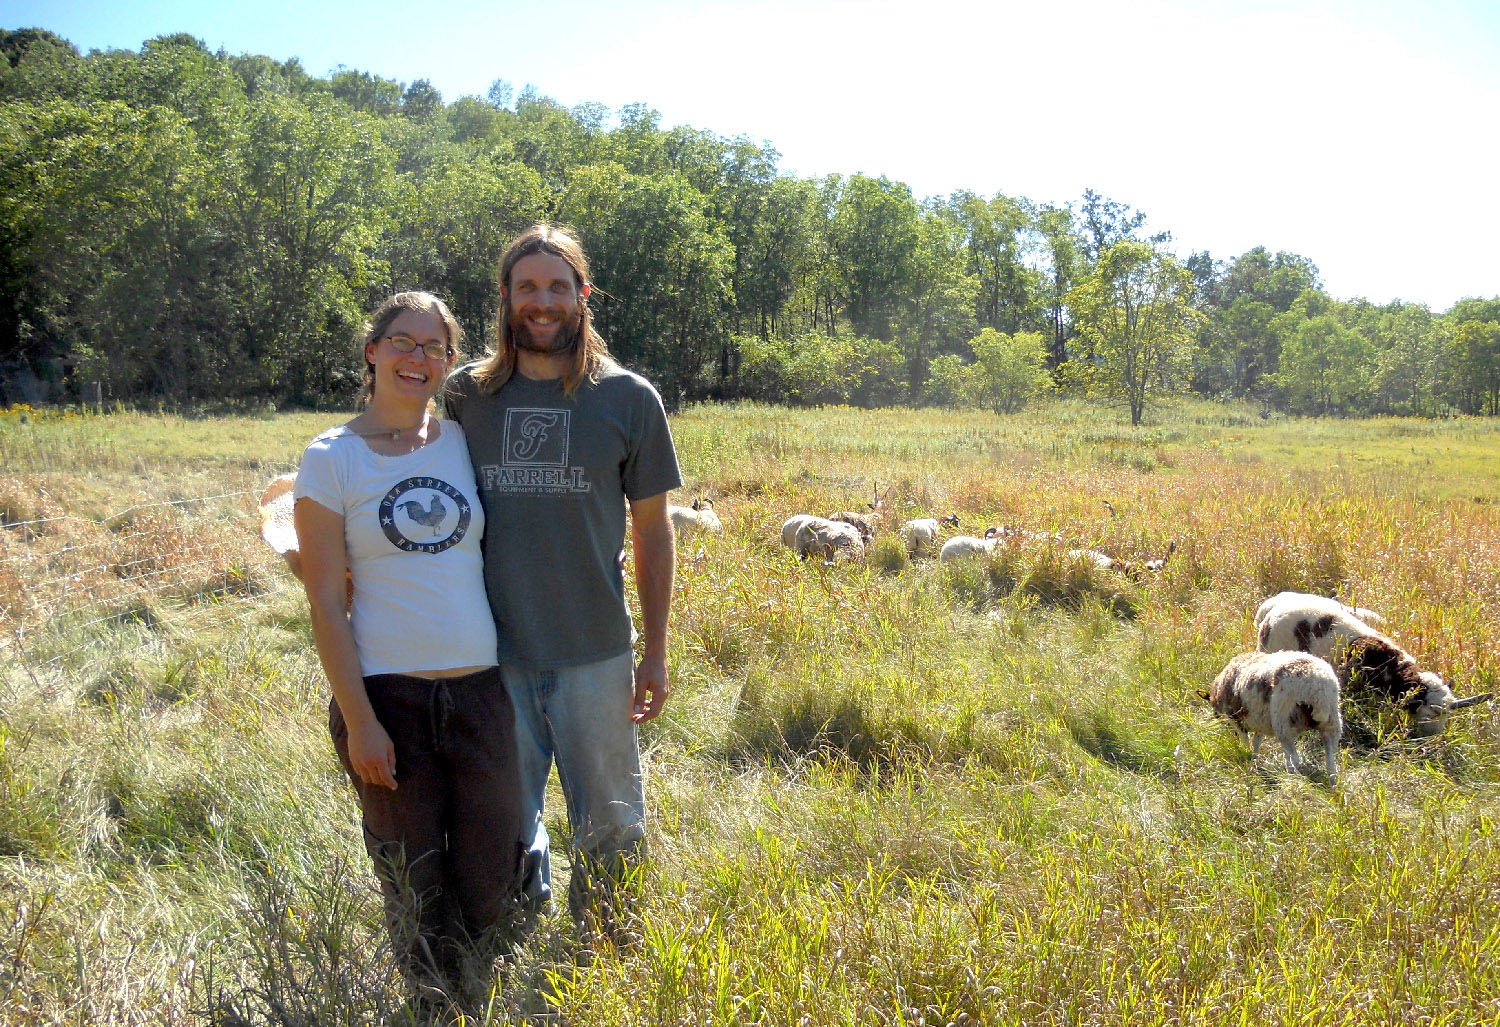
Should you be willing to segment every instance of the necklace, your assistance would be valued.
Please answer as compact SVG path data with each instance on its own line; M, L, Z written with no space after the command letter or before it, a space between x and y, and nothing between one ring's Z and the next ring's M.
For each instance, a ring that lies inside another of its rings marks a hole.
M385 428L361 430L350 427L348 429L352 434L362 437L371 437L380 436L387 437L393 441L397 440L402 434L424 427L428 422L428 416L424 413L423 419L416 424L409 426L394 428Z

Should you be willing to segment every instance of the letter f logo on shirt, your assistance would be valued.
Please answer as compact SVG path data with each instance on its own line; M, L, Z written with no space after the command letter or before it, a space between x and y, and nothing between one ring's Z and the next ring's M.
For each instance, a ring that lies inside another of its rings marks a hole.
M567 411L537 409L514 408L507 411L505 452L507 464L566 466L569 444Z

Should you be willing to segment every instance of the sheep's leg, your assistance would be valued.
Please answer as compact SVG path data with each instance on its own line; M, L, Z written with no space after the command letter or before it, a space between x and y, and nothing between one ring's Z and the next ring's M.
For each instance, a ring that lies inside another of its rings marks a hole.
M1296 747L1296 736L1278 733L1277 738L1283 749L1288 772L1295 773L1302 773Z
M1325 758L1325 765L1328 776L1331 783L1337 781L1337 767L1336 756L1339 738L1336 734L1324 734Z

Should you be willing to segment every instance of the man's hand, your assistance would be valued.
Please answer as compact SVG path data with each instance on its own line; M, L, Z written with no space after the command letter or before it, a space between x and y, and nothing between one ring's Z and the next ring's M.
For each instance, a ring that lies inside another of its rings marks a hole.
M635 681L633 722L639 724L653 719L661 713L670 695L665 656L647 654L642 656L635 669Z

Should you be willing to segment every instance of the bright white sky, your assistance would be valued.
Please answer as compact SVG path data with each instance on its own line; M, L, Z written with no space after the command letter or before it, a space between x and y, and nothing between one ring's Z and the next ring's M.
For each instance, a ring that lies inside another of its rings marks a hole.
M0 28L44 27L87 49L136 48L153 35L186 30L216 49L297 58L318 76L342 64L403 81L427 78L450 100L501 79L565 103L646 104L674 124L768 141L782 153L782 170L800 176L860 172L905 181L919 198L964 189L1059 204L1078 199L1086 187L1146 212L1154 229L1169 229L1179 254L1205 248L1222 260L1258 245L1311 258L1336 297L1418 301L1441 311L1465 295L1500 296L1500 3L1495 0L1131 0L1087 0L896 3L885 0L561 0L557 3L441 0L425 4L338 0L157 0L0 0Z

